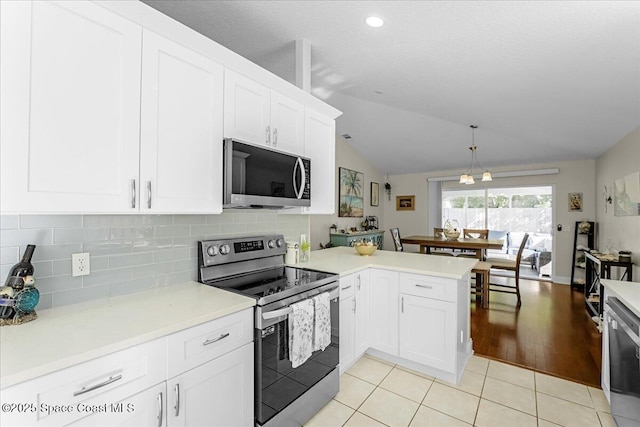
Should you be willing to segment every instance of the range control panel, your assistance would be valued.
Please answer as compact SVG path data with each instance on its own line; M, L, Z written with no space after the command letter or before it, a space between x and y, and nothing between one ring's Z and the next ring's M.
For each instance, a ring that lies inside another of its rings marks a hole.
M283 235L268 235L262 236L198 241L198 249L199 267L203 267L222 264L281 255L285 254L286 248Z

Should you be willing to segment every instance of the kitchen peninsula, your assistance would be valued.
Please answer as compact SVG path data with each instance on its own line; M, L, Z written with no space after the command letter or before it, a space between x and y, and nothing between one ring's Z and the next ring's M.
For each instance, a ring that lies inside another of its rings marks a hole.
M371 256L359 256L353 248L338 247L312 252L310 261L303 267L336 273L340 275L340 323L341 373L366 353L454 383L459 382L468 358L473 353L470 335L470 320L469 275L477 260L468 258L443 257L420 254L378 250Z

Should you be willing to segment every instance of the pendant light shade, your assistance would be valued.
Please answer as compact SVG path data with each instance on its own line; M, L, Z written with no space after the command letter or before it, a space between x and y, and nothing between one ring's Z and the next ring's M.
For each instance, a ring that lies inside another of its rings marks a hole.
M482 182L492 181L492 177L490 171L484 170L479 163L477 156L477 147L475 144L475 129L479 126L475 125L470 125L472 132L472 145L468 148L471 152L471 160L470 167L468 171L462 173L460 177L459 183L464 184L475 184L475 181L473 175L474 159L476 164L482 173Z

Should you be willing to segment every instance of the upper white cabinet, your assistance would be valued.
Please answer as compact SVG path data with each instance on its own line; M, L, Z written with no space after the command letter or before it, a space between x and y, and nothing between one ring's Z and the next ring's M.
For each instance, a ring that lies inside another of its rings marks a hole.
M222 213L222 119L223 97L223 67L207 58L146 29L143 36L140 183L140 211L160 213L188 212L197 213Z
M224 109L224 136L247 142L264 145L295 154L302 154L304 149L304 132L305 116L304 105L297 102L227 68L225 72Z
M336 200L335 195L336 183L335 160L335 120L325 116L309 108L306 108L305 117L305 127L304 152L305 156L311 159L311 205L306 212L313 214L331 214L335 213Z
M2 212L129 212L132 208L132 180L137 178L139 165L140 91L142 27L90 2L51 2L1 2L0 49L1 78L0 82L1 102L0 153L2 173Z

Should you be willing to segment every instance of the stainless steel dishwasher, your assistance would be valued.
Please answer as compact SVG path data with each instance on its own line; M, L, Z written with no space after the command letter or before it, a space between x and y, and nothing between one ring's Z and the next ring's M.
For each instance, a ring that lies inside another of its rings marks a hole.
M610 385L611 413L618 427L640 427L640 318L636 315L615 297L609 297L605 307L606 319L609 335Z

